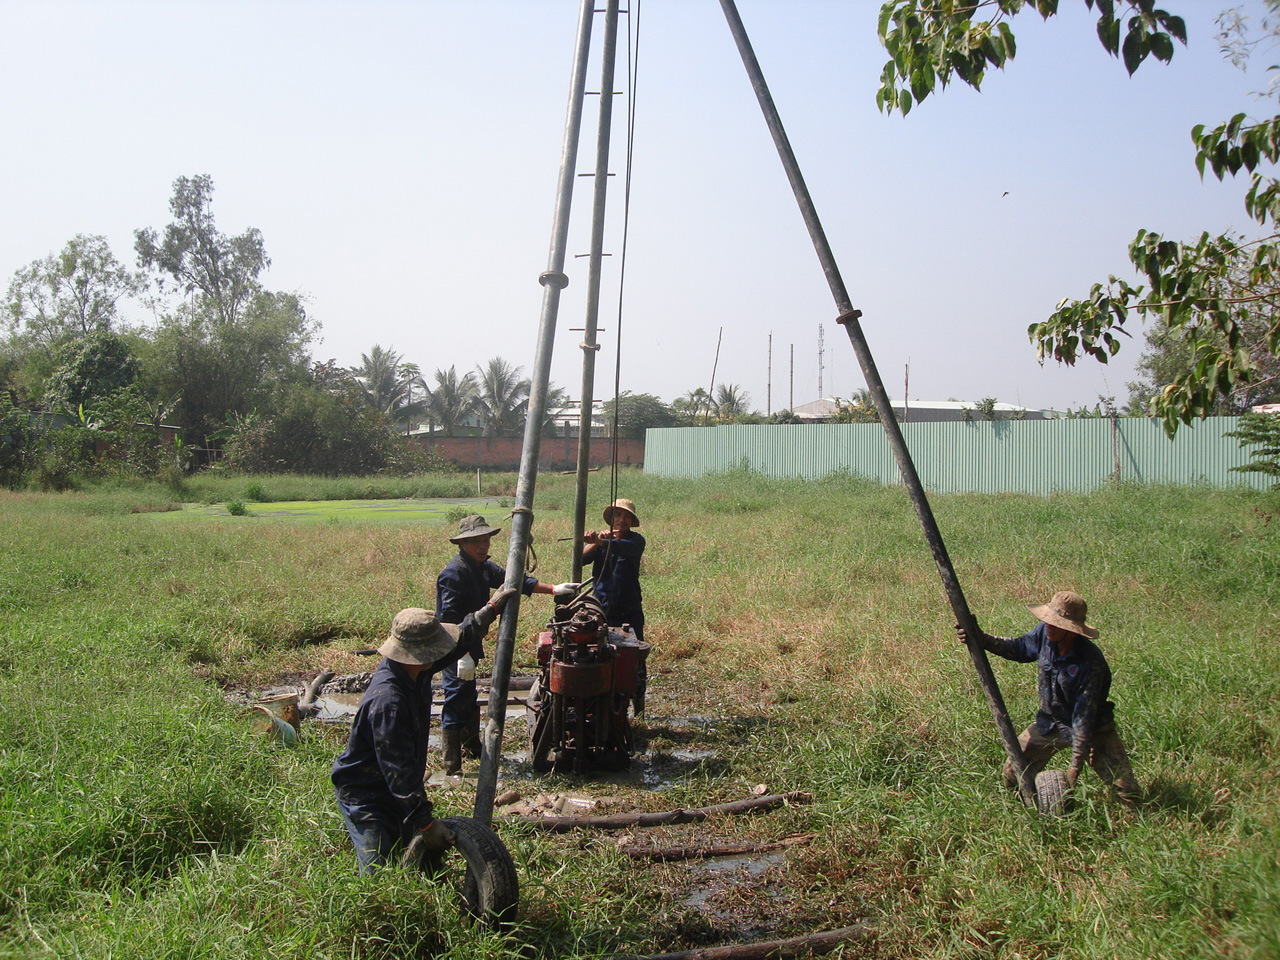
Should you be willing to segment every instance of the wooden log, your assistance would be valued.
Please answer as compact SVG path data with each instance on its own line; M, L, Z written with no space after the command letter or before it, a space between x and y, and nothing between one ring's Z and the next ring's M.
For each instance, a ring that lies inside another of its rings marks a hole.
M796 845L809 843L817 835L807 834L777 841L761 843L694 847L678 847L650 848L628 847L623 849L626 855L633 859L661 862L739 856L761 853Z
M645 956L637 955L615 956L611 960L788 960L806 955L827 953L839 946L855 941L868 939L875 934L874 928L864 923L852 926L783 940L761 941Z
M748 812L761 812L790 803L803 803L811 801L811 795L801 792L792 792L787 794L759 797L690 810L680 809L664 812L623 814L593 817L551 817L521 816L510 819L553 832L564 832L587 827L604 830L622 829L633 826L644 827L703 821L709 817L731 815Z

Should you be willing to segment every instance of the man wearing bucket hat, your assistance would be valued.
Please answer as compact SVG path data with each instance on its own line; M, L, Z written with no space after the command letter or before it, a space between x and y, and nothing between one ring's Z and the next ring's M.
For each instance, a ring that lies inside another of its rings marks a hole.
M513 590L500 592L457 624L442 623L432 611L416 608L403 609L394 618L390 633L378 650L383 655L362 698L345 749L334 762L331 776L340 811L356 849L359 872L364 875L385 862L396 849L403 849L419 864L423 855L437 855L453 842L450 830L434 819L424 786L430 719L432 674L466 652L479 650L481 639Z
M443 623L460 623L469 612L481 606L488 598L491 589L503 586L506 576L505 570L489 560L491 541L502 529L489 526L482 515L470 515L460 520L458 534L449 540L459 547L459 552L438 575L436 583L436 611ZM456 662L445 667L441 674L445 697L441 712L443 754L446 774L455 775L461 772L463 751L473 759L480 757L479 711L474 673L469 678L459 677ZM579 586L575 583L548 584L526 575L521 590L526 596L534 593L551 594L557 601L571 598ZM474 656L479 660L483 655L483 649L478 649Z
M996 637L982 632L978 640L987 651L1014 662L1038 662L1038 687L1040 706L1035 721L1019 738L1030 776L1034 778L1060 749L1072 749L1067 777L1073 788L1087 761L1103 781L1113 786L1124 799L1135 799L1141 794L1126 751L1115 725L1114 704L1108 699L1112 674L1100 649L1092 642L1100 632L1086 622L1087 603L1078 592L1060 591L1047 603L1027 607L1041 622L1031 631L1019 637ZM1017 785L1011 761L1006 761L1001 774L1007 787L1015 790ZM960 640L967 642L965 630L957 625Z
M644 537L633 529L641 525L634 502L620 497L603 511L603 518L610 528L604 531L587 531L584 535L583 561L592 563L595 595L604 610L608 626L618 627L625 624L632 626L638 640L643 643L644 614L639 576L641 559L646 543ZM636 693L633 698L633 711L636 717L643 716L647 679L646 658L642 656L638 664Z

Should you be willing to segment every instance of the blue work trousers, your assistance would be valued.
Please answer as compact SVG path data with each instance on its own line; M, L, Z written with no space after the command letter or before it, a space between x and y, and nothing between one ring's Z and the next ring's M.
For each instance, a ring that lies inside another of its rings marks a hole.
M385 804L344 801L340 794L337 799L339 809L355 848L359 875L369 875L376 867L386 864L395 852L405 848L413 833L412 827L404 823L398 810Z
M441 712L441 728L447 730L464 729L478 722L479 712L477 705L477 686L475 680L462 680L457 677L456 662L443 668L440 673L444 695L444 701Z

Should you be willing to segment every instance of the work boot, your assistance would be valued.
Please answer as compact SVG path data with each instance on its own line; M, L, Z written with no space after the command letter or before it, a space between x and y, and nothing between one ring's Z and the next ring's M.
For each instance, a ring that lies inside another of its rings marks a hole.
M461 773L462 765L461 742L461 729L442 729L442 741L444 765L444 771L446 775L455 776Z
M482 750L481 746L479 718L475 717L460 731L461 737L461 748L466 757L473 759L480 759Z

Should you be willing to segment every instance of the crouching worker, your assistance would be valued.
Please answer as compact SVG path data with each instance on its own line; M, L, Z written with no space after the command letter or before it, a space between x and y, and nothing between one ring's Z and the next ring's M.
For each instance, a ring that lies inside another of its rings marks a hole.
M1041 622L1031 631L1019 637L998 637L983 633L977 638L985 650L1014 662L1037 662L1040 706L1034 722L1019 737L1029 777L1034 778L1060 749L1072 749L1067 778L1073 789L1087 761L1104 782L1114 787L1124 800L1137 800L1141 794L1126 751L1115 725L1114 704L1108 699L1112 675L1102 651L1092 642L1100 633L1086 622L1087 604L1077 592L1061 591L1046 604L1027 607ZM1012 763L1007 759L1001 772L1007 788L1018 789ZM957 625L960 640L967 642L966 632Z
M431 706L431 680L434 673L466 653L478 651L482 638L512 591L503 590L457 624L442 624L432 611L416 608L403 609L395 616L389 636L379 648L382 658L360 703L346 747L334 763L331 776L341 814L355 847L359 872L366 875L401 849L406 852L406 859L420 864L423 856L438 856L454 841L450 830L435 819L424 788Z

